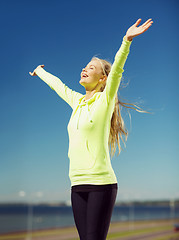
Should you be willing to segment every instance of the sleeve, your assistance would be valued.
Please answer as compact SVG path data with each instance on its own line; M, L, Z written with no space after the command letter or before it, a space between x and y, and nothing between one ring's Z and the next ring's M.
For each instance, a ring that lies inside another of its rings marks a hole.
M116 53L114 62L112 66L111 70L108 76L105 89L106 95L108 102L109 103L111 99L115 98L115 96L118 90L122 75L123 71L124 71L123 68L126 60L129 53L129 49L132 41L127 41L123 36L123 41L121 46L117 53Z
M83 96L83 95L77 92L72 90L68 87L57 77L49 73L42 68L38 68L35 72L41 80L42 80L47 84L66 102L70 105L73 110L74 105L79 98Z

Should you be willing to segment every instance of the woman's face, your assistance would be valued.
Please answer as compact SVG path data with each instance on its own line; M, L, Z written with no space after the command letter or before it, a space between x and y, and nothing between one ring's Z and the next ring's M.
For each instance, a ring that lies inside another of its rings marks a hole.
M83 68L81 74L81 78L79 82L82 86L84 86L86 90L91 91L98 88L98 87L100 88L104 82L104 81L106 78L106 77L103 73L101 65L99 61L97 60L91 60L85 68Z

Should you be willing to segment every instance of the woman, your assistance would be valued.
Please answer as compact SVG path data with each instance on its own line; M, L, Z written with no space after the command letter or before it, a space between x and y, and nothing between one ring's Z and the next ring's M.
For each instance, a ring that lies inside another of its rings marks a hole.
M87 94L83 95L70 89L58 78L47 72L43 69L45 65L39 65L33 72L29 72L32 77L37 75L53 89L63 99L70 105L73 110L68 126L69 142L69 147L68 156L70 160L69 175L71 182L71 197L73 213L76 226L81 240L102 240L106 239L116 198L118 186L116 177L111 165L109 150L109 144L114 154L117 143L120 151L120 144L119 139L122 139L122 135L127 136L127 132L120 114L119 106L119 102L117 97L117 93L122 75L124 65L128 55L131 43L134 37L143 33L152 25L153 21L149 19L142 26L138 26L142 20L138 18L137 22L128 29L124 38L121 46L115 57L115 60L111 68L110 62L97 58L93 58L81 72L80 84L85 87L86 93Z

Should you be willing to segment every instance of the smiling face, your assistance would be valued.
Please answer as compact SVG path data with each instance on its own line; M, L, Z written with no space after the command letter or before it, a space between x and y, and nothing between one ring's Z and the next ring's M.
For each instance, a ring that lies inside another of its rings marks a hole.
M78 82L83 86L84 86L87 91L90 91L95 90L99 91L99 90L104 83L107 77L106 76L103 72L103 70L100 61L96 60L91 60L86 67L82 69L81 76L81 80Z

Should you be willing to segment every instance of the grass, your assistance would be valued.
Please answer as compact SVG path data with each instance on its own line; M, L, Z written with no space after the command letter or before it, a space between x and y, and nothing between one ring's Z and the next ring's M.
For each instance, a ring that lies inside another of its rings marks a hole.
M31 235L33 238L36 237L51 236L60 235L58 236L63 235L71 233L73 234L76 231L74 227L70 227L72 228L65 228L53 229L45 230L33 231L31 234ZM20 239L24 240L27 236L28 235L27 232L21 232L23 233L6 234L1 236L0 234L0 240L22 240Z
M141 229L129 231L125 231L121 232L109 233L107 239L113 239L117 237L122 237L135 236L140 234L153 233L164 230L165 232L165 230L169 230L172 229L171 226L165 226L161 227L154 227Z

